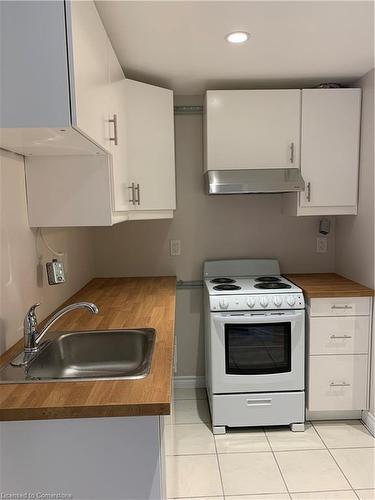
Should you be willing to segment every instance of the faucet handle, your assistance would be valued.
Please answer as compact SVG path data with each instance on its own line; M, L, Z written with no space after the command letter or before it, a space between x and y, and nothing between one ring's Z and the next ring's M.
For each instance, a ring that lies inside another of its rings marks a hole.
M37 318L36 314L35 309L40 306L40 303L37 303L32 306L31 306L26 315L25 320L25 324L27 324L28 325L30 329L35 328L37 324Z
M30 307L30 308L27 314L27 315L34 316L35 316L35 309L41 305L40 303L37 303Z

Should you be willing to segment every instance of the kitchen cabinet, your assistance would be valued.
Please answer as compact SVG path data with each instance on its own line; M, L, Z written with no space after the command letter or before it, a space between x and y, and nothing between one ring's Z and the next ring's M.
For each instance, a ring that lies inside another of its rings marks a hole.
M25 164L28 216L30 227L59 227L82 226L107 226L127 219L126 213L115 213L112 196L112 171L109 157L85 155L75 156L56 156L26 157Z
M26 158L26 179L29 223L31 227L98 226L105 226L128 220L135 220L173 218L173 211L176 207L175 190L173 97L172 91L121 78L121 74L118 67L114 73L111 89L115 113L108 115L112 128L107 136L108 148L112 155L46 156L32 156Z
M127 144L126 141L126 96L124 91L125 79L123 72L112 47L108 39L109 73L110 84L109 93L109 103L107 121L109 127L106 136L106 147L111 154L110 163L111 161L113 208L114 212L120 212L127 211L129 207L129 202L128 179L126 161Z
M110 44L105 30L93 1L76 1L66 2L67 9L66 14L68 53L68 69L71 74L70 79L72 115L72 126L77 129L103 147L108 149L107 139L108 135L108 126L110 81L109 66L109 54Z
M301 172L306 184L305 191L298 194L287 194L286 199L286 212L293 215L340 215L347 214L352 215L357 213L360 127L361 97L361 89L353 88L344 89L302 89L301 148Z
M94 3L90 1L66 1L55 2L33 1L1 2L1 97L2 107L0 115L1 133L1 147L27 156L54 155L105 154L107 129L109 76L108 59L108 39Z
M124 91L126 98L126 166L129 183L128 188L129 200L129 219L155 218L169 218L173 216L173 211L176 207L175 169L173 91L126 79Z
M206 95L205 108L205 170L252 169L286 168L299 167L301 90L297 89L285 90L222 90L208 91Z
M314 418L314 412L319 413L316 418L321 418L324 411L325 415L340 418L340 412L360 411L367 408L369 377L369 352L371 319L370 321L371 298L367 297L347 298L318 298L309 300L307 317L308 353L307 368L308 366L307 408L310 413L309 418Z
M164 421L164 416L104 417L98 418L73 418L25 421L14 421L0 422L1 443L0 456L2 470L1 491L4 498L25 498L25 491L30 493L29 497L53 498L50 492L62 492L54 497L92 500L103 499L112 500L116 499L129 500L139 499L146 500L166 499L166 483ZM72 394L72 404L74 404L74 392L68 383L64 385Z
M29 222L32 227L93 226L109 225L130 219L172 218L175 205L174 131L173 118L173 92L165 89L126 80L93 1L39 2L1 2L1 55L5 70L1 72L1 96L3 105L1 112L1 147L25 155Z

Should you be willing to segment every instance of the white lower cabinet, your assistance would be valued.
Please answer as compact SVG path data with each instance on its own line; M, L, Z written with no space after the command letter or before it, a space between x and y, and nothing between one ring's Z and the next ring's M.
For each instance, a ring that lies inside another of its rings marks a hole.
M92 500L104 499L109 500L166 500L166 478L163 427L163 416L150 416L89 418L33 420L0 422L1 497L6 498L66 498Z
M309 326L310 334L310 355L343 354L364 354L368 352L370 326L368 317L364 316L350 316L346 317L310 317L310 322Z
M334 316L358 316L360 315L369 316L370 312L371 300L369 297L342 297L338 298L320 298L312 299L309 305L310 316L321 316L325 317Z
M338 298L311 299L308 303L307 328L308 337L307 382L307 408L309 412L325 413L330 412L331 416L339 418L341 412L366 410L368 403L369 371L370 322L371 298L367 297L360 298L354 297Z
M308 407L310 411L351 410L359 410L366 409L367 403L367 399L368 355L327 355L325 356L311 356L309 362L309 378Z

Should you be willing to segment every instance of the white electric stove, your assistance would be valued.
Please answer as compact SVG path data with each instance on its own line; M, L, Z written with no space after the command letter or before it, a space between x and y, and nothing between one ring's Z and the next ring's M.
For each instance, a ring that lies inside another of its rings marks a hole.
M206 380L214 434L225 433L226 427L237 427L279 425L291 425L292 430L304 430L305 400L304 384L305 334L305 304L302 290L281 275L278 262L273 259L239 259L241 260L209 261L204 263L205 301Z

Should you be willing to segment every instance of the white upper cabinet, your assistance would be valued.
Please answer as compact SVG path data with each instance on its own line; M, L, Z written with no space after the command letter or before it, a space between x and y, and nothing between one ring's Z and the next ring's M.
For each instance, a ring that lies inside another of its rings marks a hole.
M127 152L126 135L126 109L125 80L124 74L109 40L108 41L109 80L110 78L109 100L106 135L106 147L111 153L113 196L113 206L115 211L127 211L129 207L129 194L128 185L127 160L126 156Z
M242 90L208 91L206 95L205 116L205 170L248 169L259 169L299 167L301 90Z
M307 89L302 91L301 153L301 172L306 184L305 192L295 195L288 195L288 212L297 215L326 215L357 214L359 154L360 134L361 89L353 88L345 89Z
M1 130L1 147L28 156L94 154L104 154L107 122L109 84L108 39L94 3L90 1L27 1L0 2L1 14L1 77L0 81L2 106L0 114Z
M106 139L108 130L107 126L109 102L109 87L110 83L109 66L109 55L108 38L105 30L94 3L90 1L76 0L67 3L67 12L68 44L69 64L71 80L72 107L72 125L80 131L103 147L107 147Z
M129 218L136 219L148 218L152 217L152 213L159 218L163 217L168 218L172 217L172 212L176 207L175 180L174 127L173 91L130 80L125 80L124 92L126 96L126 166L129 180L128 191L130 203Z
M109 114L108 125L107 146L112 154L104 156L47 156L26 158L26 178L28 198L28 211L30 227L94 226L104 226L127 220L172 218L176 205L175 182L174 137L173 93L168 90L121 78L121 69L114 64L111 91L113 112Z
M1 137L0 146L26 156L26 176L29 222L32 227L94 226L107 225L130 219L172 218L175 205L175 188L173 93L168 90L136 82L127 81L93 2L84 0L51 2L37 1L0 2L1 10Z

